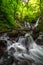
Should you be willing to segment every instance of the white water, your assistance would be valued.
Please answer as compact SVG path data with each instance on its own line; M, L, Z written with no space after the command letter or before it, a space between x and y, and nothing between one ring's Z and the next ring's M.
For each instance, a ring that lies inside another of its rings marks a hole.
M37 20L35 25L34 26L35 29L38 25L40 21L40 16Z
M8 51L9 55L13 55L15 59L16 58L17 60L19 60L20 63L21 63L21 60L24 60L25 59L26 61L29 61L30 60L31 61L31 65L37 65L38 64L38 65L43 65L43 47L40 46L36 44L31 35L26 34L25 37L21 37L19 38L18 42L14 42L14 43L10 44L11 43L11 41L9 43L7 42L10 45L7 47L7 51ZM27 37L28 37L28 40L27 40L27 45L26 45L25 41L26 42L25 40L26 40ZM28 53L27 53L27 49L26 48L28 47ZM7 41L9 41L7 40ZM26 46L28 46L26 47Z
M12 41L8 40L9 38L7 35L1 36L0 39L2 39L6 40L8 45L7 44L8 47L7 48L8 54L13 56L15 59L19 60L19 64L17 65L22 65L22 64L24 60L27 61L28 61L28 65L39 65L43 65L43 46L37 45L30 34L26 34L25 37L19 37L19 38L18 42L15 42L15 40L12 44ZM26 40L27 39L29 40ZM28 48L28 49L27 50L27 48ZM30 63L31 64L29 64L29 63ZM24 64L23 63L23 65L24 65Z

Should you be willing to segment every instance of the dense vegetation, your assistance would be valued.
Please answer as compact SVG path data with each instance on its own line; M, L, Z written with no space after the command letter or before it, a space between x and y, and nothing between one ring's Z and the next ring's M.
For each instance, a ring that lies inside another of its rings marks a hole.
M41 20L43 24L43 21L43 0L0 0L0 29L1 31L3 26L5 30L6 27L6 29L10 29L8 28L12 26L19 28L17 27L22 28L22 26L20 24L26 21L27 22L34 22L32 21L36 22L37 18L41 16ZM41 28L43 31L42 27L43 25L42 23L41 26L38 27Z

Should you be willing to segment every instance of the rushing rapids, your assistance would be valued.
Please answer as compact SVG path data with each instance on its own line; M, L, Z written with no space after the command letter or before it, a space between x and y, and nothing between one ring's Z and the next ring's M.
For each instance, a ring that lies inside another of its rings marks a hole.
M25 36L20 36L17 42L14 40L13 41L11 40L10 39L8 35L7 34L6 32L5 35L4 33L1 37L0 35L0 40L3 46L4 43L4 47L7 46L4 50L4 54L1 56L0 57L0 65L43 65L43 47L40 43L40 46L37 41L40 37L40 40L42 40L42 36L40 35L36 41L37 42L35 42L30 34L26 34ZM43 43L43 42L39 42L42 43ZM0 54L1 54L1 53L0 52Z

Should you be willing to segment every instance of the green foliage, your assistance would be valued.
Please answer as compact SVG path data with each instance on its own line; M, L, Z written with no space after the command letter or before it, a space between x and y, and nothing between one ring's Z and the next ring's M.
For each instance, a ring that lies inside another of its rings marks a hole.
M0 15L3 15L4 16L4 20L3 20L3 18L0 16L0 20L1 22L0 22L0 25L5 25L8 26L9 25L9 26L16 26L16 27L19 27L19 26L17 26L15 21L17 19L19 22L24 22L24 21L27 21L27 22L32 22L33 20L37 20L37 18L43 13L43 0L28 0L28 2L25 2L26 1L22 2L22 0L0 0ZM6 24L5 23L3 23L4 20L6 20ZM20 27L21 27L21 26Z
M10 22L11 26L12 25L16 24L14 22L14 0L2 0L1 7L0 5L1 11L2 13L3 11L3 15L7 18L5 19L9 21L6 22Z
M38 27L41 32L43 32L43 20L41 20Z
M40 1L39 0L35 0L35 1L34 0L29 0L28 2L24 2L24 4L21 2L19 4L17 4L18 6L17 6L16 17L20 20L22 21L22 20L26 20L27 22L32 22L32 21L34 19L34 20L37 20L37 19L40 15L41 14L41 11L40 11ZM33 1L33 2L32 1Z

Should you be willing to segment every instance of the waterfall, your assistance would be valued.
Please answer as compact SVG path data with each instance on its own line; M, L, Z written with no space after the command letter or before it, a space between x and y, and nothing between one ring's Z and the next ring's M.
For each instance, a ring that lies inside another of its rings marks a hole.
M41 16L40 18L39 16L34 26L35 29L38 25L40 21Z

